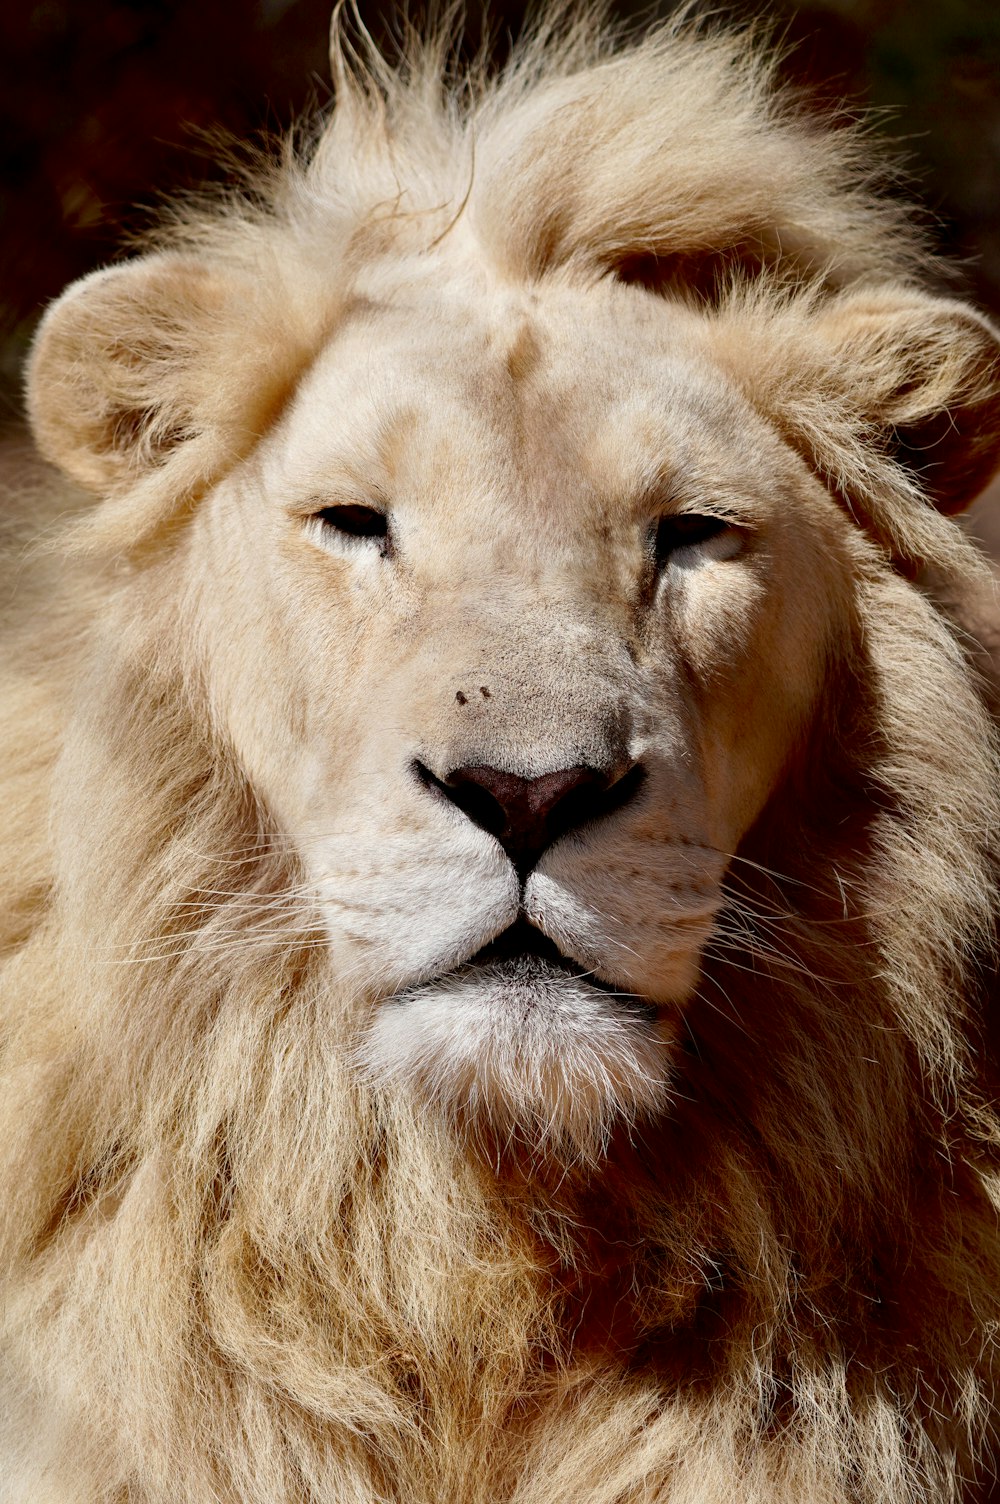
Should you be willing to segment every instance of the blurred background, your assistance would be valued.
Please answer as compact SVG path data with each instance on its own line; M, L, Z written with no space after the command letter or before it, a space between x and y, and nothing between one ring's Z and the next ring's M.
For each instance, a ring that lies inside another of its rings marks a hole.
M123 234L144 226L161 198L217 174L204 134L219 128L242 137L263 130L282 131L304 110L329 101L326 53L331 0L15 0L0 7L0 138L4 150L0 194L0 415L16 418L19 408L19 370L40 310L68 281L114 256ZM876 129L897 144L909 177L908 192L926 205L939 247L961 262L966 291L1000 318L1000 0L775 0L750 7L738 0L724 9L738 18L762 16L785 51L784 71L826 107L875 110ZM486 31L501 56L532 7L518 2L482 5L469 0L468 46L474 49ZM359 0L359 13L376 39L386 38L399 7ZM616 1L611 14L639 26L673 7ZM408 14L419 24L421 6L411 3Z

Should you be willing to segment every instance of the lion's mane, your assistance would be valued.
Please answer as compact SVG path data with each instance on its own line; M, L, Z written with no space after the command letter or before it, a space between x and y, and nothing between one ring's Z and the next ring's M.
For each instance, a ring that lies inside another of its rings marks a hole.
M938 384L928 406L944 408L980 381L942 337L934 353L858 342L837 371L821 370L801 312L850 288L917 287L925 256L902 211L873 194L860 138L812 125L780 101L747 39L675 28L618 52L583 24L542 36L499 78L443 87L444 46L414 50L397 72L336 47L338 107L319 135L221 203L185 205L162 242L241 280L238 310L207 293L192 363L187 324L136 305L130 340L156 346L143 402L97 510L19 463L17 535L5 588L12 643L2 769L8 850L0 1208L5 1273L2 1497L23 1504L207 1504L207 1500L563 1504L941 1501L957 1497L990 1450L1000 1301L996 1122L975 1056L996 919L997 759L985 692L964 633L939 602L978 590L982 566L853 400L860 366L877 367L886 391ZM830 664L822 705L792 772L732 865L727 909L687 1013L689 1042L668 1115L614 1136L599 1164L551 1164L529 1145L473 1142L360 1076L337 1047L352 989L331 967L295 858L207 713L162 568L196 492L247 450L312 355L344 284L329 269L448 228L474 207L477 232L512 279L586 263L700 304L731 333L733 367L753 386L785 384L783 418L867 532L849 592L855 627ZM79 436L38 414L39 438L57 459Z

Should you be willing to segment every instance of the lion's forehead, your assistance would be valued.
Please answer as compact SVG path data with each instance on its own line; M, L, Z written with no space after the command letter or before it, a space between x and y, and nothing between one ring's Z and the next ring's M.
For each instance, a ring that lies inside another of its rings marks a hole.
M449 289L446 281L404 286L380 299L359 299L306 377L270 451L273 478L319 494L339 486L368 487L454 519L464 506L477 516L501 499L519 518L572 519L576 527L640 520L652 501L687 490L696 505L713 493L759 494L768 488L777 446L745 398L730 385L712 356L708 331L688 310L618 288L491 289L479 299Z

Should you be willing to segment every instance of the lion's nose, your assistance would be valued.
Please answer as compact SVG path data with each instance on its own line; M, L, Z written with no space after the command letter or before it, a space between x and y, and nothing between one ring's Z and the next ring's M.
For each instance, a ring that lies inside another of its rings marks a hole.
M545 849L568 830L584 824L624 802L641 782L641 769L636 765L621 777L584 765L554 771L534 778L524 778L487 765L467 765L453 770L440 780L430 775L430 781L475 823L495 836L523 876L533 868Z

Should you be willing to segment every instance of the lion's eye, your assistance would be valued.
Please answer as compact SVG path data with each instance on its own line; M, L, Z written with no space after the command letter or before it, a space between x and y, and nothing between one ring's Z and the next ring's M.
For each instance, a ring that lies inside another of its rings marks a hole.
M385 539L388 534L388 519L385 513L374 508L357 504L346 504L325 508L313 515L323 524L351 537Z
M655 536L655 552L657 567L662 569L676 550L701 544L734 531L731 524L725 519L704 514L688 513L679 513L662 517L657 526Z
M381 510L361 504L350 503L323 508L312 515L309 521L309 529L320 543L328 543L337 539L343 541L374 542L384 557L388 553L390 541L388 515Z

